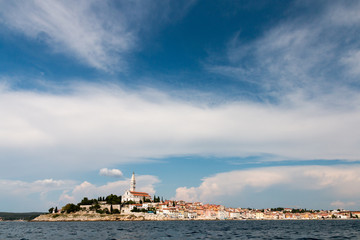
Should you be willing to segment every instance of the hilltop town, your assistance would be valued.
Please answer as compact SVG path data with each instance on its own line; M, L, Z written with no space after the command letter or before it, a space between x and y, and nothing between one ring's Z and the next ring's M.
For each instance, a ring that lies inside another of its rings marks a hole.
M148 193L135 191L136 187L135 175L133 172L130 185L130 189L126 191L124 195L118 196L112 194L106 197L100 197L97 199L88 199L86 196L82 201L77 204L69 203L60 209L54 208L49 208L49 214L39 216L33 221L92 221L151 220L244 220L248 219L259 220L278 220L333 219L360 219L360 211L350 211L338 209L336 210L310 210L304 209L282 208L257 209L243 208L228 208L222 205L208 204L204 204L200 202L187 202L180 200L164 200L158 196L151 197Z

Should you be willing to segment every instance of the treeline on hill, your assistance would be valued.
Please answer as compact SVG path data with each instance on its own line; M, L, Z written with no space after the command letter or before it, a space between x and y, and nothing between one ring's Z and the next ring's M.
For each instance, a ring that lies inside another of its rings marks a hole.
M291 211L289 212L294 213L301 213L310 212L308 213L320 212L320 210L309 210L305 208L306 209L291 209ZM271 208L271 211L284 211L284 208L278 207L280 208Z
M320 210L316 210L300 209L291 209L290 213L301 213L310 212L308 213L320 212ZM275 208L270 208L270 211L276 211L281 212L285 210L286 209L282 207L279 207ZM263 212L266 210L264 209L260 209L261 212ZM246 209L252 210L252 208L248 208Z
M22 213L4 212L0 212L0 218L6 221L23 220L29 221L37 217L42 214L45 214L42 212L30 212Z
M62 208L60 212L63 213L69 213L76 212L81 210L81 205L91 205L90 210L93 210L100 213L119 213L121 212L117 209L112 209L112 205L115 204L121 204L121 196L117 196L117 195L112 194L106 197L99 197L96 199L89 199L85 196L80 202L76 204L70 203L67 204L63 207ZM103 201L111 205L110 209L107 211L101 210L101 208L99 202L100 202ZM53 207L49 209L49 213L53 212L57 213L58 211L57 207L55 208L53 208Z
M81 210L81 205L90 205L89 210L94 211L98 212L96 213L117 214L121 212L117 209L114 209L112 205L121 205L121 207L127 204L134 204L136 203L132 201L122 202L122 196L119 196L112 194L105 197L99 197L96 199L89 199L85 196L80 202L76 204L70 203L66 204L60 211L62 213L69 213L76 212ZM110 209L106 208L105 209L101 209L100 202L106 202L106 204L110 205ZM163 198L158 196L154 195L153 202L158 202L163 201ZM52 212L58 213L59 211L57 207L53 208L53 207L49 209L49 213L54 213ZM143 202L152 202L149 200L144 198L145 199L139 201L141 205ZM134 207L133 212L137 212L144 211L142 208L141 210ZM148 209L150 210L145 210L148 211L156 211L153 209Z

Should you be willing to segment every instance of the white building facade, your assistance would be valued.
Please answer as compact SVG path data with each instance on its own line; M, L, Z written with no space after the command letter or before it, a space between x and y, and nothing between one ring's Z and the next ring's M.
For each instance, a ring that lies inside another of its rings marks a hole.
M149 194L145 192L137 192L136 189L136 183L134 171L133 173L130 184L130 190L127 190L123 196L122 195L122 200L123 202L132 201L138 203L141 201L143 202L149 200L151 200L151 198Z

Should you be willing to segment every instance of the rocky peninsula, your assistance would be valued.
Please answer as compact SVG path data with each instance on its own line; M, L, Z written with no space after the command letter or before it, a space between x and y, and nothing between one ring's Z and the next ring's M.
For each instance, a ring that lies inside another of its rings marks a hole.
M190 220L188 219L177 219L169 217L163 215L148 213L143 213L121 214L103 214L97 213L79 212L74 213L56 213L44 214L39 216L32 220L34 222L59 222L64 221L62 222L83 221L159 221L180 220ZM196 220L206 220L200 218Z

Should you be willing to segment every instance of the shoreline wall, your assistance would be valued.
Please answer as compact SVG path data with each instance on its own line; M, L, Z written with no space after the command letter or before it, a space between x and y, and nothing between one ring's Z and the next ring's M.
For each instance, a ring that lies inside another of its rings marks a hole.
M82 213L76 212L78 213L57 213L47 214L41 215L31 221L36 222L49 222L72 221L153 221L176 220L188 220L186 219L177 219L166 217L162 215L158 214L141 213L125 214L127 215L121 214L110 214L88 213Z

